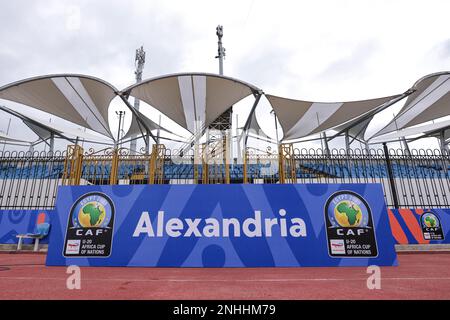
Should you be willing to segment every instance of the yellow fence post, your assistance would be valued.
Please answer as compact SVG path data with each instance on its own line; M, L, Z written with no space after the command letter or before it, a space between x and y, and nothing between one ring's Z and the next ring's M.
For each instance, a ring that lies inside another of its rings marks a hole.
M155 179L156 161L156 145L153 145L152 147L152 151L150 155L149 172L149 184L155 184Z
M69 145L67 148L67 153L66 158L64 162L64 171L62 179L62 185L79 185L81 180L82 169L83 157L83 148L77 145Z
M296 183L296 174L295 161L293 144L281 144L279 148L279 171L280 183L284 184L285 183Z
M193 171L194 177L193 175L194 183L194 184L198 184L199 173L198 166L198 165L200 161L199 150L199 146L196 140L194 147L193 167L194 173Z
M111 170L110 175L110 179L109 183L110 185L114 185L118 183L118 174L119 156L119 152L118 148L115 148L112 155Z
M223 142L223 146L225 155L224 159L225 165L225 182L226 184L230 184L230 156L228 148L228 140L226 136L225 135Z
M290 159L291 177L291 183L295 183L297 182L296 167L296 162L295 157L293 144L290 144L289 147L290 155Z
M164 171L165 153L165 149L166 151L165 145L159 144L157 148L157 159L156 163L157 167L156 166L157 172L156 170L157 182L158 184L162 184L164 180Z
M78 146L77 150L76 165L76 170L74 176L74 184L76 185L80 185L82 172L83 160L83 148L79 146Z
M203 145L202 156L202 184L208 184L209 182L209 169L207 155L208 157L207 147L208 149L207 144L205 144Z
M246 184L248 183L247 169L248 161L248 154L246 148L243 153L244 153L243 158L243 183Z
M284 146L281 144L279 148L279 156L278 160L279 164L279 180L280 184L284 184L285 182L285 169L284 150Z
M209 174L208 169L209 171L209 167L208 165L204 159L202 159L202 184L208 184L209 182Z
M159 184L163 183L164 175L165 148L165 146L161 144L156 144L152 146L152 150L150 158L149 184Z

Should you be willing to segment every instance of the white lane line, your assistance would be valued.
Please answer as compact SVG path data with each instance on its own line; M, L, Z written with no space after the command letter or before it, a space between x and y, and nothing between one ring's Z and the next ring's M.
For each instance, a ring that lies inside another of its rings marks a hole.
M367 281L367 278L306 278L284 279L232 279L228 280L224 279L124 279L120 278L94 279L85 278L82 280L93 282L91 281L109 282L107 281L130 282L297 282L332 281ZM405 277L383 277L381 281L392 280L403 280L407 281L414 280L418 281L441 280L450 280L450 277L415 277L411 278ZM0 277L1 280L61 280L65 282L66 278L46 277Z

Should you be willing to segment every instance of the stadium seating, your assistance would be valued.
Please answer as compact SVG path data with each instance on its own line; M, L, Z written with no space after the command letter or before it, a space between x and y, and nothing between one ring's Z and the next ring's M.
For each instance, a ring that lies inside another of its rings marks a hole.
M308 162L302 162L295 170L298 179L319 178L324 177L335 178L368 179L388 178L388 170L385 164L371 164L364 165L356 163L342 164L331 164ZM12 164L0 164L0 179L58 179L63 176L64 164L47 164L43 163L17 167ZM391 167L394 178L417 178L421 179L446 178L450 176L450 167L444 168L438 165L426 166L416 166L393 163ZM194 164L183 164L166 163L164 167L164 179L194 179ZM247 164L247 176L251 179L257 179L276 178L278 167L270 163ZM107 179L111 171L111 164L87 164L82 167L82 178L90 180L101 179ZM119 164L118 179L128 179L137 174L143 174L148 177L146 165ZM230 169L230 180L242 180L244 176L244 169L242 164L231 164ZM225 165L212 165L208 167L209 175L220 176L225 176ZM198 165L198 174L202 175L202 166Z

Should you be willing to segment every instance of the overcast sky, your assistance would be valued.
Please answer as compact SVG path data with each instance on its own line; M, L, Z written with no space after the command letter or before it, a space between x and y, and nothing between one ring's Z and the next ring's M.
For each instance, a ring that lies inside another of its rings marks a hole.
M273 1L265 0L213 1L95 0L69 1L53 0L16 0L0 2L0 85L32 76L55 73L81 73L103 78L120 89L134 83L134 51L143 44L148 55L143 78L170 73L192 71L217 72L217 39L214 30L219 23L224 26L224 45L226 49L225 74L254 84L270 94L313 101L339 101L373 98L405 92L420 77L433 72L450 70L450 0L335 1ZM269 108L264 100L258 114L263 126L270 132L268 117ZM9 117L1 117L0 130L5 131Z

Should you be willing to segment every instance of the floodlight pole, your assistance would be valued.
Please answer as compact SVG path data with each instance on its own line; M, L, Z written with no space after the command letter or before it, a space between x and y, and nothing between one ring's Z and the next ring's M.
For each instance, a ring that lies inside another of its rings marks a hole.
M232 107L231 105L229 111L230 115L229 120L230 121L228 129L222 130L221 128L221 135L225 142L224 147L224 152L226 168L226 172L228 172L228 167L230 156L233 152L232 150L233 144L230 138L231 134L232 126L231 127L232 119ZM225 57L225 49L222 44L223 30L223 26L219 24L216 28L216 34L218 38L218 54L215 58L219 58L219 75L223 76L224 72L223 67L223 61ZM227 177L228 184L229 182L229 173L225 173ZM209 139L209 132L207 136L207 141L211 140Z
M223 61L226 54L225 53L226 49L223 47L222 43L223 31L223 27L222 25L218 25L216 28L216 34L218 38L218 56L215 57L219 59L219 74L222 75L223 75Z
M135 61L136 69L135 73L136 79L136 83L138 83L142 82L142 76L145 63L146 54L143 48L143 46L140 47L140 48L136 50ZM137 144L137 140L132 140L130 145L130 149L132 154L136 154ZM140 105L140 100L136 97L134 100L134 108L139 111ZM148 140L148 135L147 138Z

